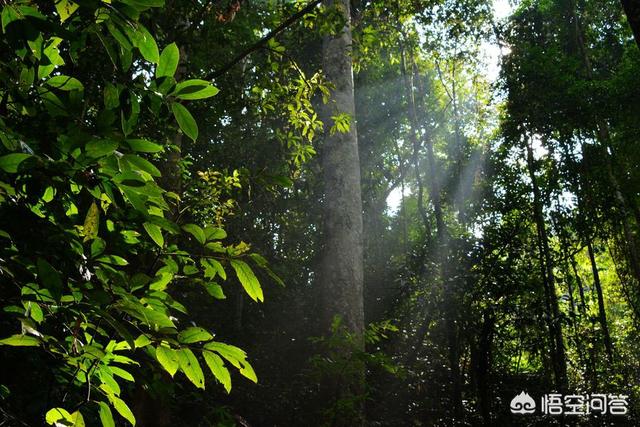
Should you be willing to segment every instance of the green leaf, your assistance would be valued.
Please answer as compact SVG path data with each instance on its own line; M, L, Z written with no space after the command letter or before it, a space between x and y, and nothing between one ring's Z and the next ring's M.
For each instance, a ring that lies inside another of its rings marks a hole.
M150 153L154 153L159 152L163 150L163 146L159 144L149 141L141 139L127 139L126 141L130 148L134 151L139 152Z
M202 261L203 266L205 269L205 277L213 279L217 273L223 280L226 280L226 273L221 263L215 259L209 258Z
M103 239L99 238L96 238L91 244L90 251L91 249L91 258L95 258L104 253L104 251L106 247L106 243Z
M160 177L161 173L157 167L147 160L139 156L131 154L127 154L122 156L122 160L126 161L132 166L134 170L138 169L148 173L152 176L156 177Z
M140 110L140 101L136 94L130 91L129 98L129 108L126 112L124 108L120 110L121 125L123 132L126 136L133 132L138 121ZM127 118L127 112L130 113Z
M239 370L240 374L255 383L259 382L258 381L257 377L253 368L245 359L243 362L243 367Z
M119 89L111 83L106 83L104 90L104 94L103 97L105 108L109 109L113 109L118 107L120 103L119 97L120 95Z
M48 203L52 201L55 195L55 188L50 186L46 188L44 193L42 199L44 202Z
M24 90L28 90L32 85L35 77L34 68L28 67L26 67L21 70L20 76L19 83L20 88Z
M93 202L90 207L85 218L84 224L83 226L84 242L86 242L94 239L98 236L100 212L95 202Z
M25 308L28 308L30 313L30 317L35 321L39 323L41 323L44 319L44 314L39 304L35 302L29 302L25 304Z
M134 46L138 48L142 56L148 61L157 64L159 61L159 51L155 40L146 28L141 24L137 22L137 28L135 32L131 38Z
M177 351L180 368L185 374L190 381L197 387L203 389L205 388L204 377L201 367L197 359L191 350L187 348L184 348L178 351Z
M68 107L66 103L63 103L61 99L54 93L43 88L39 88L40 96L43 102L43 104L50 114L55 117L64 117L69 115L67 109Z
M129 348L135 348L135 343L133 337L125 325L118 320L112 316L106 311L97 308L95 310L98 315L106 320L127 343L129 346Z
M65 21L78 9L79 5L69 0L57 0L55 3L56 10L58 13L61 22Z
M45 260L41 258L38 258L37 263L38 276L40 281L46 289L50 290L55 299L59 299L63 287L62 280L59 273Z
M219 240L223 239L227 237L227 234L224 229L223 229L216 227L210 225L210 226L205 227L204 231L206 236L206 240L208 241L213 240Z
M205 234L201 227L195 224L187 224L183 226L182 225L182 229L188 232L195 237L197 241L201 244L204 244L206 239Z
M230 262L235 271L240 282L247 293L254 301L263 301L264 299L262 290L259 282L252 270L244 261L231 259Z
M86 144L85 149L86 154L88 157L96 159L105 156L112 154L118 147L118 143L116 141L106 140L93 140Z
M179 63L180 55L179 49L175 43L171 43L171 44L165 47L160 55L158 67L156 69L156 77L158 78L167 76L171 77L175 74L177 67Z
M16 334L4 339L0 340L0 345L5 345L18 347L23 346L40 346L40 341L36 337L24 335Z
M25 18L18 13L13 6L7 4L2 8L2 12L1 19L3 32L7 33L6 32L6 28L10 23Z
M257 382L257 377L252 367L246 359L246 353L241 349L235 346L219 342L211 342L204 345L204 349L217 352L234 366L239 369L239 372L244 376L254 382Z
M189 344L198 342L207 341L211 340L213 337L208 331L200 327L190 327L178 333L178 341L183 344Z
M205 343L204 348L211 351L215 351L227 360L234 366L240 370L245 362L246 364L246 353L241 348L228 344L220 342L210 342L206 344Z
M134 426L136 425L136 421L135 417L130 409L124 401L115 395L111 395L109 398L113 406L119 414L127 420Z
M107 390L109 395L120 395L121 391L120 386L114 378L109 367L103 366L105 367L97 367L96 371L101 383L100 388Z
M117 376L127 381L134 382L135 380L131 373L128 372L123 369L118 367L114 365L113 365L109 367L109 368L115 376Z
M170 348L165 346L159 345L156 349L156 358L162 367L173 377L178 369L179 367L179 360L176 351Z
M146 222L142 225L152 239L159 247L163 247L164 243L164 239L160 227L155 224L148 222Z
M135 348L141 348L145 347L151 343L151 341L146 335L142 334L142 335L135 339Z
M181 130L190 138L194 141L198 138L198 127L193 117L186 107L181 104L177 103L173 103L171 106L173 114Z
M217 299L226 299L226 295L225 297L222 287L218 284L214 283L206 283L206 281L203 285L207 291L210 295Z
M19 165L25 160L33 156L25 153L11 153L13 154L8 154L0 157L0 169L2 169L6 172L11 173L17 173Z
M68 411L63 408L53 408L48 411L45 416L45 421L46 419L47 424L52 425L57 424L73 426L73 419L71 415Z
M195 79L191 79L178 83L175 89L171 94L180 99L187 100L205 99L216 95L220 91L209 82L205 80Z
M166 288L170 281L173 279L174 275L172 272L162 271L157 274L152 283L150 283L149 287L151 290L162 291Z
M84 88L81 82L75 78L63 75L59 75L50 78L47 82L47 85L63 91L84 90Z
M72 422L73 422L72 426L75 427L85 427L85 422L81 412L78 410L71 414Z
M149 222L156 224L164 230L172 234L176 235L180 233L180 228L173 222L162 217L155 215L150 215L148 218Z
M100 408L99 409L99 416L103 427L115 427L115 424L112 413L110 408L105 402L99 401L98 403Z
M231 389L231 379L230 374L228 370L224 365L223 360L216 354L210 351L204 350L202 353L206 363L210 370L214 376L224 387L227 393L230 393Z
M124 266L129 264L127 260L119 256L115 255L106 255L104 256L100 256L102 257L96 259L96 261L119 266Z
M286 286L282 279L278 276L270 269L267 261L260 254L255 253L248 254L254 262L260 267L267 272L267 273L275 282L281 286Z

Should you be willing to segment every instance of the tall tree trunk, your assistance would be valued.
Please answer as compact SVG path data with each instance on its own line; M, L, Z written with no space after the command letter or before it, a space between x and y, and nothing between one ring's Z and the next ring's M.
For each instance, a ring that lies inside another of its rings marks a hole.
M637 45L640 49L640 3L636 0L621 0L622 6L626 15L629 24L631 28Z
M319 275L319 283L322 299L322 313L325 332L329 332L334 316L340 316L344 327L354 336L356 349L364 350L363 259L362 232L363 228L360 171L355 114L354 87L351 54L352 40L350 22L350 4L348 0L325 0L324 5L329 8L337 8L342 14L346 23L340 34L326 36L322 42L323 68L328 82L333 85L330 102L326 107L324 117L327 124L331 116L342 113L348 114L352 118L349 132L326 132L322 160L324 184L324 244ZM333 383L328 385L336 398L362 393L364 374L363 370L352 378L333 378ZM351 414L352 419L333 419L333 425L357 425L363 423L363 412L360 408L359 414Z
M606 352L609 362L613 362L613 349L608 326L600 278L592 243L589 239L587 243L588 252L593 276L594 286L597 295L599 316L598 317L602 330Z
M553 260L551 255L543 212L543 203L535 172L535 164L533 152L530 141L526 142L527 165L530 178L532 182L532 190L534 198L534 218L537 230L541 273L545 293L548 323L552 347L552 361L556 387L562 391L566 390L568 385L567 381L566 360L559 308L557 299L553 266Z

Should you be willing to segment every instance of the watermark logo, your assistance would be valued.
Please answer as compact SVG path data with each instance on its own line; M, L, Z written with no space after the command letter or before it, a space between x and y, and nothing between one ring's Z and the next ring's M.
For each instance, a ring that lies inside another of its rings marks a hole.
M512 413L521 414L527 414L534 413L536 408L536 404L533 398L526 392L522 391L521 393L517 395L511 400L510 404L510 408Z
M543 395L540 400L540 413L544 415L585 415L596 414L625 415L629 413L628 404L628 395L616 394L606 394L564 395L556 393L552 393ZM536 401L527 393L523 391L511 400L510 405L511 412L515 414L531 414L536 412Z

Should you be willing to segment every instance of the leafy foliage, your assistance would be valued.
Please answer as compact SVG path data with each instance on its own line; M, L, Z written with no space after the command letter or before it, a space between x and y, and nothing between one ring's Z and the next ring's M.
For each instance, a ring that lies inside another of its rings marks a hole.
M186 307L172 297L173 290L187 284L204 287L214 298L224 298L222 287L211 279L227 280L226 269L231 265L252 299L263 301L263 290L247 261L249 246L225 244L226 232L218 227L176 223L174 212L180 195L166 191L158 184L162 168L155 165L163 158L167 137L178 130L195 141L198 137L198 127L186 104L216 95L219 90L209 82L197 79L178 81L174 78L181 54L175 42L160 51L153 36L142 23L150 8L163 6L163 1L117 1L101 3L77 3L65 0L47 5L26 1L2 4L0 141L0 216L2 224L0 258L3 310L7 316L2 329L14 334L0 340L3 352L41 352L48 356L57 383L52 392L54 405L43 415L47 424L85 426L83 416L107 426L115 426L114 411L134 426L136 421L125 395L126 385L137 381L141 365L162 367L172 376L181 371L198 389L206 386L200 360L204 360L216 380L229 392L232 380L225 361L254 382L258 380L242 349L216 341L212 332L197 326L183 328L187 313ZM103 68L93 75L86 70L102 60Z

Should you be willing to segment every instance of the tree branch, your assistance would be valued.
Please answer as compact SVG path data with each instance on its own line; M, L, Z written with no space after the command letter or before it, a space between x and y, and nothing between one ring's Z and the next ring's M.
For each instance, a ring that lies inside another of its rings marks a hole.
M322 0L313 0L299 11L288 18L253 45L248 47L220 69L211 73L205 77L205 80L212 80L217 78L228 72L231 68L253 52L261 48L270 40L279 34L305 15L313 10Z

